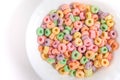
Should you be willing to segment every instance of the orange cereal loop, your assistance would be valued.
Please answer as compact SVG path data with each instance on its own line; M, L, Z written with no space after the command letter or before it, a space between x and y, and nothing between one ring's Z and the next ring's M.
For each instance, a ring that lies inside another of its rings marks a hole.
M113 58L113 55L114 54L110 53L107 58L110 62Z
M55 36L56 35L52 33L49 37L50 39L54 39Z
M96 58L96 59L101 60L103 57L103 53L102 55L101 53L97 55Z
M101 60L101 64L104 68L105 67L109 66L109 62L108 59L103 59Z
M85 77L85 73L81 70L77 70L76 73L76 77L79 78L84 78Z
M92 18L93 18L95 22L99 20L97 19L99 19L97 14L93 14Z
M64 66L64 65L57 63L53 65L56 70L58 70Z
M86 9L86 5L84 4L80 4L79 9L81 11L85 11Z
M101 35L101 38L106 39L108 38L108 33L107 32L103 32Z
M94 66L97 68L100 68L101 66L101 64L99 60L95 60L94 62Z
M103 58L107 58L110 53L108 52L105 54L103 54Z
M114 39L110 39L106 42L110 45L114 44L112 43L116 41Z
M55 24L53 22L49 22L48 24L47 22L47 28L51 29L51 28L55 27Z
M67 9L62 12L65 14L67 14L71 12L71 9Z
M110 27L109 25L108 30L109 31L113 30L113 27Z
M86 31L88 31L90 29L86 26L85 26L81 28L81 32Z
M79 8L80 4L81 3L75 2L72 4L73 8Z
M72 22L70 18L66 18L68 19L65 19L65 23L68 27L69 26L73 23Z
M78 68L80 63L77 61L73 61L75 62L71 62L68 64L70 69L73 70L77 69Z
M41 54L43 50L43 46L39 45L41 46L38 46L38 49Z
M71 52L66 51L64 54L65 56L65 58L70 58Z
M116 41L114 41L111 46L113 51L116 51L114 50L118 49L119 45Z
M80 70L84 69L84 65L79 65L77 70Z
M87 57L85 58L92 59L94 56L94 52L92 51L87 51L85 55Z

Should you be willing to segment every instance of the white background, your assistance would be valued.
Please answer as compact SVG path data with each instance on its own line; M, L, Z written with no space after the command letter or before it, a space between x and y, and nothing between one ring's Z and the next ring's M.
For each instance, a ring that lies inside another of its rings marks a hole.
M37 5L39 5L42 0L0 0L0 80L40 80L40 79L35 73L31 67L26 55L25 46L25 33L27 26L28 23L31 16L35 9L36 9ZM120 1L118 0L99 0L105 3L111 5L120 15L120 8L119 10L120 5ZM50 0L53 1L55 0Z

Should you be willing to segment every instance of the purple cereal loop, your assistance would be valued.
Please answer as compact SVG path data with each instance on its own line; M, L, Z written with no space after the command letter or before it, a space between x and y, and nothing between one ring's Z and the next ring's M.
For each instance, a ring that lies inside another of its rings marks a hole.
M58 19L58 15L54 13L52 14L50 14L50 18L53 22L54 21Z
M108 13L106 13L102 11L99 11L98 14L101 19L106 19L104 18L110 14Z
M92 66L93 73L94 72L97 70L95 66Z
M64 59L64 55L62 54L58 54L56 58L58 61L63 60Z
M50 46L50 39L46 38L44 44L46 46Z
M88 39L89 38L88 35L84 35L83 37L82 35L82 40Z
M63 19L62 18L58 18L57 23L58 21L58 25L62 25L63 23Z
M90 61L85 64L85 69L91 69L92 67L93 62Z
M65 40L70 41L72 40L72 36L68 34L67 33L64 37Z
M112 50L111 46L108 44L106 44L106 46L110 52Z

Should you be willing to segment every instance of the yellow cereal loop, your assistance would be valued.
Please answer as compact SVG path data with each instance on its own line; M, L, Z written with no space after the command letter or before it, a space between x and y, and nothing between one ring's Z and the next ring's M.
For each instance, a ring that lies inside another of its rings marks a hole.
M115 22L111 19L107 20L106 22L109 27L113 27L115 23L113 23Z
M80 38L76 38L74 41L75 45L78 46L82 46L83 43L81 39Z
M64 14L63 14L62 10L58 10L57 13L57 15L61 18L63 18Z
M42 52L41 56L43 60L47 60L48 56L47 54L43 53Z
M49 50L49 47L47 46L45 46L43 52L44 53L46 53L47 54Z
M109 66L109 62L108 59L103 59L101 60L101 64L104 68L105 67Z
M75 32L73 36L75 38L80 38L81 37L81 33L79 32Z
M65 72L64 68L60 68L59 71L60 74L65 75L69 74L69 72Z
M99 46L101 44L102 40L102 39L98 37L97 39L96 37L94 43Z
M69 43L69 41L63 39L62 42L65 44Z
M54 65L55 69L58 70L64 66L65 65L61 64L58 63Z
M57 34L61 31L60 30L58 27L54 27L52 30L52 33L56 35Z
M86 12L86 18L92 18L92 13L90 12Z

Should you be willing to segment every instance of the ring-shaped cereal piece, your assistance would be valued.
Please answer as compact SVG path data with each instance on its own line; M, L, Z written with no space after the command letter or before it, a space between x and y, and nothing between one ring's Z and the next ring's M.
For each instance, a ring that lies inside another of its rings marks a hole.
M92 51L87 51L85 54L86 58L91 59L93 59L94 55L94 52Z
M73 51L75 48L75 46L71 43L69 43L67 44L67 48L69 51Z
M51 29L51 28L55 27L55 24L53 22L49 22L48 24L47 22L47 28Z
M92 18L90 19L86 19L85 24L90 27L91 26L95 25L94 24L94 20Z
M85 76L84 72L81 70L77 70L76 73L76 77L79 78L84 78Z
M72 22L70 18L66 18L68 19L65 19L65 23L68 27L69 26L73 23Z
M109 62L108 59L103 59L101 60L101 64L104 68L105 67L109 66Z
M51 22L50 17L48 16L46 16L43 21L44 23L48 23Z
M52 33L56 34L55 35L59 33L60 31L61 30L57 27L53 27L55 28L52 28Z
M86 46L82 45L84 46L80 46L79 45L78 50L80 53L84 53L86 50Z
M63 18L64 15L62 11L60 10L59 10L56 12L59 17L62 18Z
M74 44L77 46L82 46L83 43L81 39L80 38L76 38L74 41Z
M45 37L43 36L39 36L37 39L38 44L43 44L45 41Z
M64 53L65 52L67 48L65 44L62 43L58 45L58 50L62 53Z
M113 51L116 51L114 50L118 49L119 45L116 41L114 42L113 42L111 46Z
M79 32L75 32L73 36L74 39L79 38L81 37L81 33Z
M59 71L59 73L63 75L66 75L70 72L67 72L63 69L65 68L60 68Z
M101 44L102 40L101 38L95 38L94 42L97 46Z

